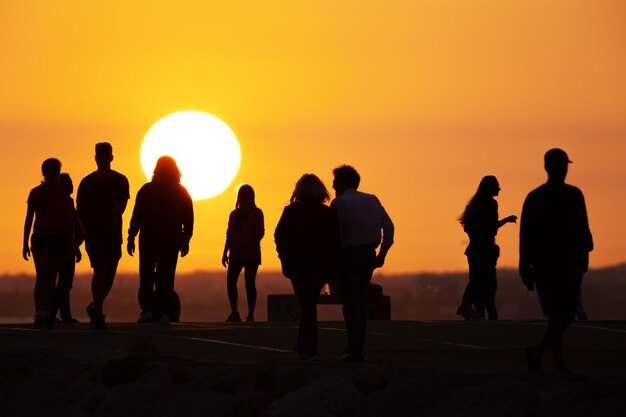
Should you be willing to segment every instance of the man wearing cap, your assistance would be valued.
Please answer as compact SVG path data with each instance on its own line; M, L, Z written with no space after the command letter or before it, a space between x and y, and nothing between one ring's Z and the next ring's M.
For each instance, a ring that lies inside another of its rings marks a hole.
M526 358L529 371L534 372L540 371L542 357L547 349L551 349L558 372L567 372L563 359L562 348L562 336L565 329L570 325L574 318L583 275L588 270L589 252L593 250L593 239L589 228L584 196L578 188L565 183L570 161L566 153L560 149L550 149L544 156L545 168L548 175L548 181L529 193L523 206L520 229L520 249L519 272L526 287L531 291L536 287L543 312L548 319L548 326L541 342L535 347L527 347Z
M86 309L92 325L97 329L106 329L106 324L103 312L103 304L112 287L121 253L122 235L122 215L125 210L129 196L129 183L125 176L111 169L111 163L113 159L112 146L106 142L96 143L95 150L95 159L98 169L82 179L77 192L77 210L80 220L85 232L85 248L90 260L93 271L93 276L91 286L93 301Z

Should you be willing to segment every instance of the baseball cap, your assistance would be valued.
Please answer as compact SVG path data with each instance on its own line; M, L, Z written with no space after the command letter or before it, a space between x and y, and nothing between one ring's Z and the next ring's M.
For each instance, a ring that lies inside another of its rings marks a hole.
M557 148L554 148L547 151L544 156L544 162L546 166L550 166L555 164L572 163L569 159L567 153L561 149Z

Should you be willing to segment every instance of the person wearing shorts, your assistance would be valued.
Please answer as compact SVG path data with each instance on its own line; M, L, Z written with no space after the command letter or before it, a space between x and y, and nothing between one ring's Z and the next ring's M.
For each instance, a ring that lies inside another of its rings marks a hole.
M82 179L77 192L77 211L85 233L85 249L88 255L93 272L91 287L93 300L86 309L93 326L97 329L106 329L105 317L103 311L103 304L112 287L121 253L122 237L122 215L125 211L129 196L129 183L125 176L111 169L113 158L112 145L106 142L96 143L95 150L95 159L98 169Z
M37 329L51 330L55 328L52 322L51 311L53 309L55 284L60 267L63 254L73 247L73 232L72 203L70 197L64 193L58 185L61 168L61 162L55 158L49 158L42 163L42 173L45 179L40 185L32 189L29 195L26 217L24 227L23 252L23 259L28 260L32 253L36 271L36 278L34 296L36 314L33 326ZM32 228L31 244L29 248L28 242Z
M562 344L563 333L574 319L583 275L588 270L589 254L593 249L593 241L589 226L585 202L583 194L578 188L565 183L570 161L564 150L554 148L548 151L544 157L545 166L548 176L547 182L529 193L523 205L520 232L520 251L519 272L525 286L531 291L536 288L543 312L548 319L548 324L542 340L537 346L529 346L526 350L527 367L530 372L540 372L542 355L550 348L558 372L568 372L563 359Z

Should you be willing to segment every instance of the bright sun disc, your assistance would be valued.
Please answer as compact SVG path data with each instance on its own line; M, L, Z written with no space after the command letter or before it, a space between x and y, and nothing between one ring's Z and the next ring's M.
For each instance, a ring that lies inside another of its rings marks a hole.
M181 183L187 188L193 200L199 200L209 198L219 194L225 190L233 180L239 169L240 163L240 148L236 137L230 128L224 122L212 115L197 111L182 111L174 113L163 118L154 124L147 133L143 141L141 152L141 162L143 170L148 179L151 179L157 159L164 155L169 155L175 159L182 174Z

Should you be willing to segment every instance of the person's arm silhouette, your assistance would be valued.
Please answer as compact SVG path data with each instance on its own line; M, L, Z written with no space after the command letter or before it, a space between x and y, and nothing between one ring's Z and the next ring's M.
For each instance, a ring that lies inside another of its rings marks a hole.
M223 254L222 259L222 265L225 267L227 267L229 262L228 251L229 249L228 244L228 240L227 240L225 245Z
M532 229L535 223L533 207L528 196L523 205L521 218L520 231L520 238L519 249L520 253L519 262L519 272L524 286L530 291L534 291L534 281L532 272L533 268L533 258L532 254L534 245L533 238L534 234Z
M29 248L28 242L33 222L34 216L34 209L28 204L24 227L23 251L22 254L24 259L27 261L31 255L30 246Z
M229 255L230 247L232 236L232 228L233 220L235 213L234 211L230 213L228 223L225 242L222 259L221 263L222 263L223 267L228 267L229 261Z
M193 235L194 219L193 203L191 197L185 188L181 186L183 190L182 197L183 212L184 214L182 222L183 232L183 241L180 252L181 257L185 257L189 252L190 248L189 244L192 236Z
M507 223L516 223L517 221L517 216L513 215L512 215L498 221L498 229Z
M394 242L394 225L388 214L385 210L381 204L382 214L382 223L381 227L383 232L381 247L377 255L374 264L374 268L381 268L384 264L387 253Z
M136 248L135 246L134 237L130 238L132 237L129 236L127 244L127 253L131 256L133 256Z
M187 243L184 243L181 249L180 254L181 252L181 257L185 257L189 252L189 242L185 242Z

